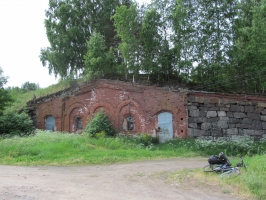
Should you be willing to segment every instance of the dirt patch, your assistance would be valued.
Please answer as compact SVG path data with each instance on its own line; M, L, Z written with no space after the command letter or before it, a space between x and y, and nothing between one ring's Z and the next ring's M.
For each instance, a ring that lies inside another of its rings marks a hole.
M136 199L155 200L163 199L194 200L203 200L242 199L220 190L218 186L206 187L209 184L199 185L191 184L180 185L168 182L166 176L170 173L183 169L187 169L200 168L206 164L206 158L190 158L186 159L178 158L174 159L167 159L138 162L126 164L119 164L95 166L73 167L58 167L48 166L30 167L8 166L0 166L0 199L3 200L61 200L85 199L104 200Z

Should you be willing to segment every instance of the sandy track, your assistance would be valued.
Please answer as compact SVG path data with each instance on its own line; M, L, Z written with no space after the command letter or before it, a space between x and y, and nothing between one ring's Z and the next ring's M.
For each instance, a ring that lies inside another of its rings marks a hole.
M7 166L0 166L0 200L73 200L77 199L82 200L133 200L137 199L150 200L172 199L179 200L202 200L241 199L224 193L216 187L211 187L201 186L197 187L186 185L185 187L181 185L166 182L165 175L178 170L188 168L200 168L205 165L207 159L201 158L190 158L186 159L178 158L173 159L168 159L147 161L124 164L119 164L95 166L73 167L55 167L49 166L29 167Z

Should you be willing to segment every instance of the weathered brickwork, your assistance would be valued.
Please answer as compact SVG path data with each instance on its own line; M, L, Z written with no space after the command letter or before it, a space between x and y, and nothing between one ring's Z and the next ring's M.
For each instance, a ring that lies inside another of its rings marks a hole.
M193 93L189 93L187 98L188 100L188 104L187 108L188 112L188 136L195 138L199 137L207 139L214 138L242 135L248 135L254 137L254 139L258 139L264 134L266 134L266 98L260 97L241 95L216 94L212 93L205 93L195 92Z
M180 137L184 138L188 137L195 138L216 139L214 138L248 135L257 139L266 133L266 97L261 97L242 95L237 95L221 94L202 92L191 92L180 89L142 85L118 81L104 80L99 80L94 82L79 86L73 87L68 89L39 99L35 99L29 103L30 110L37 128L42 129L47 129L52 127L52 130L80 133L95 113L102 110L108 115L114 127L120 132L125 132L133 134L144 132L157 136L164 131L158 132L159 120L162 125L165 123L164 118L168 118L168 128L170 125L171 138Z
M187 122L186 93L178 90L158 87L141 85L117 81L105 80L99 80L94 82L54 94L33 101L28 105L36 112L36 127L39 129L46 129L49 123L47 117L52 116L55 120L54 130L72 132L80 132L85 127L87 122L91 119L92 115L102 109L109 117L115 128L120 132L128 132L133 134L143 132L150 133L157 136L158 120L158 115L163 112L167 112L172 114L173 137L187 137Z

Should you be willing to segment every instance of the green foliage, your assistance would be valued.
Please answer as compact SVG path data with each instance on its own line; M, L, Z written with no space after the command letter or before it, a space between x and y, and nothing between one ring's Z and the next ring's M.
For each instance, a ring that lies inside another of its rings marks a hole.
M115 71L113 68L115 56L112 48L108 49L105 45L105 41L102 35L101 35L95 31L90 38L90 39L87 43L88 52L87 53L84 57L85 61L85 77L91 78L92 77L101 77L105 74L111 73L111 72Z
M23 85L22 83L21 89L25 91L25 92L29 91L33 91L39 89L40 89L40 88L39 84L27 82L26 81Z
M33 123L29 116L25 113L24 112L20 114L12 112L13 113L8 113L2 116L0 116L0 131L1 135L6 137L19 136L23 136L32 134L34 131Z
M109 18L115 13L115 7L121 5L121 1L117 0L77 1L79 0L50 0L48 10L46 10L46 15L45 24L47 36L50 43L50 47L41 49L40 55L40 59L43 65L44 66L48 65L49 73L53 73L57 76L64 78L71 76L77 76L81 70L84 70L84 60L83 58L87 51L86 41L91 37L93 30L94 30L104 36L106 44L108 49L116 44L114 36L115 35L113 21ZM122 1L122 2L128 4L128 1Z
M96 136L97 133L101 133L102 132L107 133L105 134L109 136L113 136L117 133L116 132L111 123L109 120L108 116L107 116L101 111L95 114L94 114L92 118L86 126L84 131L83 134L88 134L92 136Z
M8 91L3 88L3 87L7 82L8 77L3 76L3 71L1 67L0 68L0 116L2 115L5 108L12 100L12 99Z

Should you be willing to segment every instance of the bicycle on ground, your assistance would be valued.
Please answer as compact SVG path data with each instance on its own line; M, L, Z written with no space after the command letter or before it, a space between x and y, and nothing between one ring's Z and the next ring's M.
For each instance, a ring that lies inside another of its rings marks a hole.
M219 156L214 155L212 156L208 159L209 165L204 166L203 169L204 172L214 172L221 173L220 176L220 178L229 178L234 177L240 174L240 167L244 167L246 170L246 166L242 157L240 157L240 161L241 160L235 167L231 167L231 164L229 160L224 154L222 151L220 154L219 152Z

